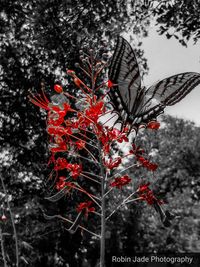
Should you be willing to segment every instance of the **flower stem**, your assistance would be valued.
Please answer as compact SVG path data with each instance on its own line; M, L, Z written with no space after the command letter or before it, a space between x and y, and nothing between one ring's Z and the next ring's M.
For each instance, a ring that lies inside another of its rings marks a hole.
M101 146L99 141L98 145L99 149L100 161L100 175L105 178L101 180L101 216L101 231L100 248L100 267L105 267L105 236L106 222L106 218L105 201L105 184L107 176L107 173L105 177L104 167L101 155Z

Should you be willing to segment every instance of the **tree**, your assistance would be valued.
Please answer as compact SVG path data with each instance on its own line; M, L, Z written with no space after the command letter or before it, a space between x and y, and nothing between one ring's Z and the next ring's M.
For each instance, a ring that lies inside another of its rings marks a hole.
M179 1L178 0L174 1L159 1L162 3L153 11L153 15L155 16L157 24L159 27L159 31L158 29L159 34L165 34L168 39L174 37L179 40L182 45L187 46L187 42L191 39L196 43L200 37L200 21L199 14L200 2L196 0L188 1L183 0ZM154 2L159 2L157 1L151 1Z

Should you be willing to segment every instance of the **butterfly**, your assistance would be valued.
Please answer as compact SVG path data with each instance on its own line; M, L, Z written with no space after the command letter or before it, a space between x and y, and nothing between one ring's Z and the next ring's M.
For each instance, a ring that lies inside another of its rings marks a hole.
M111 84L112 85L109 92L110 102L113 107L113 112L118 113L118 118L115 124L119 121L123 125L131 125L131 129L138 130L141 124L145 126L150 122L156 120L157 116L164 112L165 107L174 105L181 100L197 86L200 82L200 73L190 72L180 73L164 79L153 85L147 89L141 86L141 77L135 53L131 46L123 37L118 36L116 47L109 66L108 77Z

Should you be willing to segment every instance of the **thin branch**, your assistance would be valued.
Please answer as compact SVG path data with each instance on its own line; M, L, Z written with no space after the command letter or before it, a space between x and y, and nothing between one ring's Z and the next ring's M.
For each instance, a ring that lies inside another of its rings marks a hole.
M6 259L5 250L3 239L2 229L0 226L0 235L1 249L3 259L4 265L4 267L7 267L7 263Z
M120 203L121 204L117 206L110 214L106 219L106 221L118 210L121 206L126 204L128 199L132 197L136 192L137 194L137 191L136 191L131 194L124 200Z
M2 175L0 175L0 178L3 189L4 192L7 205L10 215L12 225L14 234L15 241L15 245L16 261L16 267L19 267L19 251L18 242L17 233L14 221L14 219L11 209L8 196L6 188L3 180Z
M79 190L86 194L86 195L92 199L95 204L96 202L96 204L101 210L101 207L97 201L94 199L101 200L99 198L93 195L92 195L89 193L79 185L78 185L80 189Z
M139 166L136 164L134 164L130 166L114 174L113 176L109 177L109 180L113 179L114 177L122 173L122 172L126 171L131 168L134 167Z
M94 173L90 173L86 171L84 171L81 173L89 174L96 177L100 179L104 178L103 177L95 174Z
M51 216L44 214L44 217L47 219L52 219L56 218L61 219L72 224L74 223L74 222L60 215L55 215ZM99 238L100 238L100 236L93 232L80 225L78 225L78 229L79 228ZM69 229L64 228L67 230Z
M93 181L94 182L100 184L102 183L98 181L82 173L81 172L81 176Z
M138 200L144 199L141 197L137 198L136 198L128 201L123 204L128 204Z
M106 197L113 189L113 187L111 188L105 193L104 197Z
M95 161L85 157L79 155L75 155L72 153L68 152L69 155L72 156L81 158L90 162L94 164L99 165L99 163Z

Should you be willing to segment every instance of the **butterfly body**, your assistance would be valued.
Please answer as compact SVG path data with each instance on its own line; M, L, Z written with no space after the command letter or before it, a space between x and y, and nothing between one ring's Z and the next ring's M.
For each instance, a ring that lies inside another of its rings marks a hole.
M110 65L108 75L109 79L114 86L110 90L109 94L114 112L118 114L118 121L125 125L129 124L133 128L138 129L140 125L147 125L151 120L156 120L157 116L164 112L165 107L174 105L182 99L200 83L200 73L190 72L177 74L162 80L145 90L141 85L141 78L137 61L134 51L128 42L123 37L118 37L117 44Z

